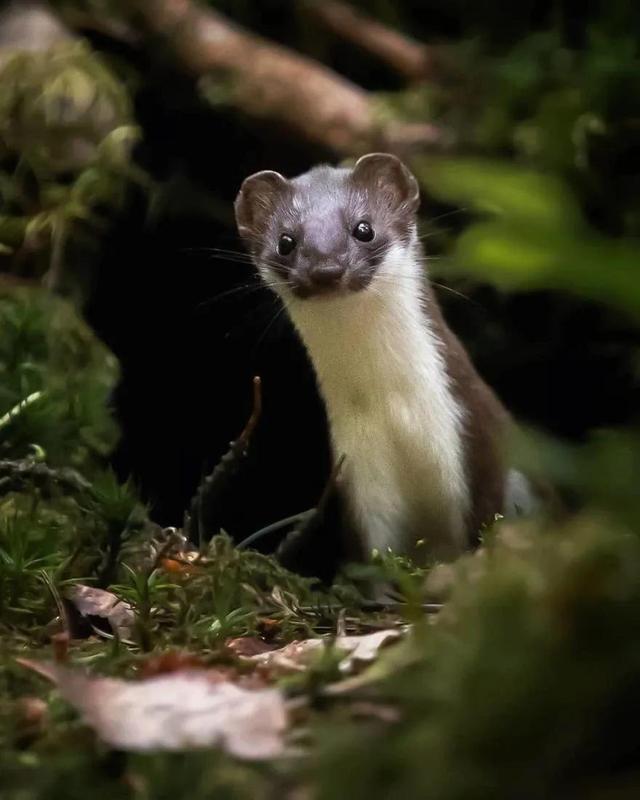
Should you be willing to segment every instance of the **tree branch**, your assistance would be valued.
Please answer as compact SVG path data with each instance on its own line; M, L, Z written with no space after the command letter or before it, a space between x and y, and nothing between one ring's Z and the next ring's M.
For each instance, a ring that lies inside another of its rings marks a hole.
M191 0L132 0L130 7L136 11L148 32L162 40L182 67L196 77L212 76L224 88L226 101L253 117L268 119L283 125L306 141L320 145L342 155L357 153L367 149L405 150L409 147L440 144L440 131L433 126L382 122L376 113L370 95L364 90L314 61L251 33L227 20L224 16Z
M422 80L433 74L437 59L433 49L399 32L380 23L362 12L339 0L304 0L304 6L313 18L321 23L334 34L373 55L387 64L398 73L411 81Z

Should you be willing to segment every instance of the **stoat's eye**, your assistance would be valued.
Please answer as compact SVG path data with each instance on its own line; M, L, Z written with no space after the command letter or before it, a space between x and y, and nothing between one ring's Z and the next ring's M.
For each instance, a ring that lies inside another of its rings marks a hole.
M287 234L281 234L278 243L278 253L283 256L287 256L295 249L296 243L295 239L291 236Z
M361 242L370 242L374 237L374 233L373 229L369 223L363 220L358 222L353 230L352 235Z

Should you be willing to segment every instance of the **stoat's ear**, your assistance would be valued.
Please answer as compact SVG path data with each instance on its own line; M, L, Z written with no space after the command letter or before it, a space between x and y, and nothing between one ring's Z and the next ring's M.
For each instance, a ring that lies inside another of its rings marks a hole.
M377 195L391 210L403 210L414 213L419 206L420 198L419 188L417 180L400 159L393 155L385 153L373 153L360 157L353 168L352 179L354 183Z
M254 174L245 179L242 184L234 204L236 221L240 235L249 240L258 238L264 233L269 219L278 201L289 189L289 183L279 172L265 170Z

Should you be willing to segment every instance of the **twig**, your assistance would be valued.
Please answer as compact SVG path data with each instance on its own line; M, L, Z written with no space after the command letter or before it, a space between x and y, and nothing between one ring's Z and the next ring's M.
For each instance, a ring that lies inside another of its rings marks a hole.
M387 64L398 73L409 80L422 80L432 75L437 60L433 48L419 42L375 20L368 15L339 0L303 0L303 7L318 21L337 36L372 54Z
M211 474L202 480L190 504L184 528L189 539L201 547L204 540L214 535L219 529L221 505L223 498L227 492L232 481L239 471L246 457L251 438L261 415L262 407L261 380L257 375L253 380L253 403L251 415L239 437L230 443L228 451L223 455Z
M80 473L71 468L52 468L42 462L26 459L20 461L0 460L0 480L2 480L2 492L19 491L29 482L34 483L41 491L50 492L52 486L56 486L61 490L70 494L82 494L90 491L91 485Z
M71 627L68 613L60 594L51 577L46 570L43 569L39 571L41 581L47 586L47 587L57 607L59 616L66 634L70 636Z
M254 431L260 418L262 411L262 403L261 380L259 376L253 377L253 404L251 414L243 430L237 440L238 446L245 450L248 446Z
M106 555L103 562L97 571L96 580L96 586L100 588L104 589L113 582L125 538L129 532L131 527L131 520L134 513L132 510L123 527L113 522L109 522L107 533Z
M171 552L176 546L179 540L175 537L169 536L167 540L157 552L154 557L147 570L147 578L148 580L155 570L159 568L163 560L168 557Z
M370 611L398 611L407 608L410 604L404 601L380 601L364 600L361 605L362 609ZM443 604L435 603L422 603L418 606L427 614L436 614L443 608Z

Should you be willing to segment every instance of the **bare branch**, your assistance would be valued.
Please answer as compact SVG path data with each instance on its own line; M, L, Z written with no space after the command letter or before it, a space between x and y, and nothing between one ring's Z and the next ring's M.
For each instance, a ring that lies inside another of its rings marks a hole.
M182 67L197 78L211 76L224 88L226 101L250 116L273 120L307 141L330 149L339 154L352 154L371 148L397 150L416 145L433 144L438 137L434 126L407 126L405 130L398 122L391 126L380 121L368 93L329 69L312 60L242 29L215 11L190 0L132 0L130 7L136 11L148 32L162 40Z
M362 12L339 0L304 0L304 6L313 17L336 35L370 53L393 68L396 72L412 81L424 79L432 75L437 60L433 49L399 32L380 23Z
M251 414L242 432L238 438L238 444L244 449L248 448L253 433L262 413L262 399L261 380L259 376L254 376L253 381L253 405Z

